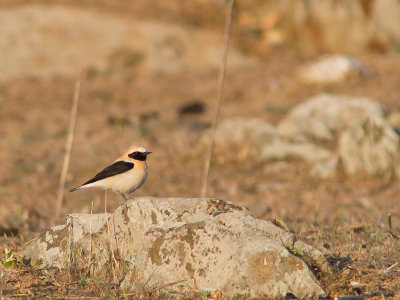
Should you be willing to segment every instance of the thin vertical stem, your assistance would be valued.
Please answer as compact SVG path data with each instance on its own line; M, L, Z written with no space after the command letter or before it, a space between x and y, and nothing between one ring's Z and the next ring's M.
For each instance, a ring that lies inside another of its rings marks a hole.
M88 267L88 273L90 273L91 262L92 258L92 229L93 213L93 201L91 201L90 214L90 251Z
M60 217L62 206L62 202L64 194L65 183L70 161L70 157L71 153L74 136L76 120L81 87L81 83L83 79L82 73L77 80L75 84L73 100L71 111L70 123L69 124L68 135L66 145L66 147L61 175L59 183L59 187L56 205L56 210L55 219L58 219Z
M223 91L225 79L227 59L228 49L230 34L230 30L232 19L232 14L233 10L234 0L230 0L229 3L228 10L226 18L225 26L224 41L224 45L222 61L220 68L219 76L218 81L218 95L216 107L212 127L209 146L206 160L204 170L202 183L201 190L201 197L205 197L207 193L208 185L208 180L213 152L214 144L216 129L222 101Z

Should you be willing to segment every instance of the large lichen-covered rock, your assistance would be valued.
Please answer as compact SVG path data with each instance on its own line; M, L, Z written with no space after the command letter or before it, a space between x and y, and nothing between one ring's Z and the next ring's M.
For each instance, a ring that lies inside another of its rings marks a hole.
M29 243L24 251L25 256L35 261L40 260L45 266L65 267L73 256L79 255L83 257L82 261L91 261L92 272L101 273L110 261L118 261L126 267L120 279L124 287L133 289L138 286L161 286L166 291L176 291L181 292L193 290L221 291L225 295L232 296L238 294L273 297L291 294L297 297L311 297L326 296L324 292L308 266L302 259L288 251L297 245L293 234L267 221L257 219L242 205L216 199L160 198L143 197L128 201L112 214L88 215L78 214L70 215L66 224L54 227Z

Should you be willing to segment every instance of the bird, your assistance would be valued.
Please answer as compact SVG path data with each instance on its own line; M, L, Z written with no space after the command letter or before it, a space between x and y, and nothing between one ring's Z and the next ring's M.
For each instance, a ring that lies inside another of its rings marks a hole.
M110 189L114 192L119 193L126 202L127 200L125 194L132 193L141 187L146 181L148 174L148 167L146 161L148 155L152 153L146 150L144 147L140 146L132 145L128 149L123 155L118 158L111 164L98 173L92 178L83 184L70 190L72 192L86 188L97 187L105 189Z

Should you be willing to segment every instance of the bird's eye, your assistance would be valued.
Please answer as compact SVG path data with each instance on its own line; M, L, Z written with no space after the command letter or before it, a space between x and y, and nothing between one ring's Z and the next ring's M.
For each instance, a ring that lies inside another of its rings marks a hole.
M146 159L146 154L138 151L133 151L135 152L130 153L128 156L133 159L138 160L145 161Z

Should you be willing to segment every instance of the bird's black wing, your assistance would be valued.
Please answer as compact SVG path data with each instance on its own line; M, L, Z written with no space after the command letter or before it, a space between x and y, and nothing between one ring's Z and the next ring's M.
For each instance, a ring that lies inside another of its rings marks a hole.
M89 184L103 179L112 176L120 174L125 172L133 168L134 167L134 163L125 161L118 161L107 167L100 172L91 179L82 185L84 185Z

